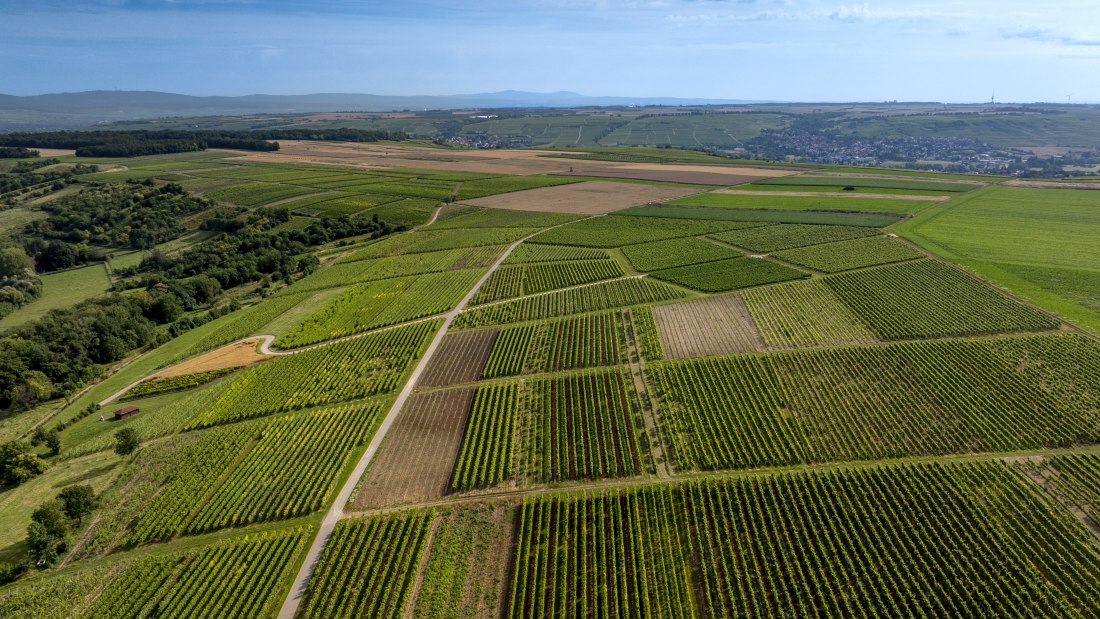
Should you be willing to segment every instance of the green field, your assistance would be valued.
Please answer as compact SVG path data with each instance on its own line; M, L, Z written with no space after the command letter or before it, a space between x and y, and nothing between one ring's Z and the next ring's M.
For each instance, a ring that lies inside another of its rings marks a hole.
M43 287L42 294L39 298L18 309L0 320L0 330L21 325L39 318L53 309L70 307L84 300L104 294L112 283L103 264L92 264L83 267L46 274L41 277Z
M673 206L696 206L733 209L749 209L854 212L903 214L914 214L926 209L936 202L879 198L839 197L814 197L777 195L773 196L745 195L714 193L708 193L672 200L667 203Z
M899 233L935 253L960 264L1036 303L1096 332L1100 332L1100 289L1096 286L1100 273L1100 245L1096 241L1100 232L1100 195L1081 190L997 187L985 190L935 208L897 227Z

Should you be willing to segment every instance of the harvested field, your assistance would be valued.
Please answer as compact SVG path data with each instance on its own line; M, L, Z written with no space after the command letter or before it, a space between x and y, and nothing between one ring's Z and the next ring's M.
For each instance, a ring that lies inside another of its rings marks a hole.
M604 214L637 205L677 198L696 193L694 189L598 181L580 183L513 192L465 201L464 203L481 207L540 212L572 213L592 215Z
M244 367L272 357L273 355L259 353L257 349L261 341L258 337L228 345L165 369L151 376L150 380L160 379L230 368Z
M498 329L472 331L451 333L445 336L438 350L429 363L419 384L428 387L442 387L474 382L480 378L487 359L499 332Z
M302 163L373 169L395 167L513 175L553 174L650 180L712 185L730 186L794 173L788 170L729 165L629 163L565 158L560 151L492 149L462 151L421 147L412 145L280 140L280 151L264 153L215 149L210 151L230 152L239 156L239 161Z
M665 358L674 359L742 352L761 351L765 349L764 342L751 317L742 297L737 294L698 299L687 302L656 306L652 311Z
M467 419L475 390L470 388L415 394L407 402L382 445L349 504L350 511L361 511L440 499L448 492L452 470L458 456Z

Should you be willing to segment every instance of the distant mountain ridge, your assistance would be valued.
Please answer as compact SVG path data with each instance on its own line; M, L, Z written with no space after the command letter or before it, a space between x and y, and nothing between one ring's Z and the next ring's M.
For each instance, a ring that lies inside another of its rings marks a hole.
M763 103L759 101L695 98L588 96L566 91L540 93L509 90L492 93L448 95L402 96L346 93L323 93L300 95L197 96L151 91L99 91L57 93L28 96L0 95L0 130L15 130L36 128L74 128L117 121L170 116L187 116L295 113L347 111L380 112L407 110L440 110L478 108L534 108L616 106L738 104Z

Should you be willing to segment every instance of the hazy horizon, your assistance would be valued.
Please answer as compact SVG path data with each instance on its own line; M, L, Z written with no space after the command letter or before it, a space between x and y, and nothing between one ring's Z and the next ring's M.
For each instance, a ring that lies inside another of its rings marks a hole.
M477 0L458 5L438 0L414 0L397 4L371 1L111 0L72 3L0 1L7 26L0 53L7 69L0 81L0 93L19 95L106 90L145 90L204 96L267 94L360 93L399 96L489 93L510 90L545 93L568 91L590 96L665 97L816 102L932 101L952 103L996 101L1062 103L1100 101L1100 82L1082 79L1100 67L1100 19L1088 1L1070 0L1040 7L1024 1L924 2L918 7L898 0L855 3L809 0L529 0L500 5Z

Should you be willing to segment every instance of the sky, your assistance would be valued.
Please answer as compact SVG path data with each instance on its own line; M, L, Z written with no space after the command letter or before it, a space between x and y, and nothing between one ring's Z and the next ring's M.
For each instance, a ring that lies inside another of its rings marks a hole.
M1100 15L1096 0L881 0L862 2L823 0L361 0L0 0L0 93L22 95L91 90L152 90L198 95L291 94L337 92L406 95L485 93L511 89L538 92L570 91L592 96L671 97L794 101L988 101L994 94L1000 102L1100 102Z

